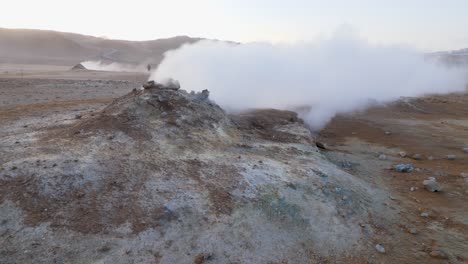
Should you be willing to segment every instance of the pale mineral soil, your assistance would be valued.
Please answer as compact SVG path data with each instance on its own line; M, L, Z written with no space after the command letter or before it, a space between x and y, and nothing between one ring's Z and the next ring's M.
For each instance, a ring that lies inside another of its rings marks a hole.
M256 121L253 132L218 132L230 142L190 151L190 146L158 141L159 146L148 146L144 139L130 140L124 134L115 132L111 143L104 134L102 139L78 139L67 144L57 143L49 137L47 143L36 143L40 135L53 135L62 140L62 132L95 118L113 100L140 86L147 78L145 74L80 71L35 66L31 71L0 73L0 165L2 169L0 217L0 263L305 263L350 263L466 263L468 256L468 181L460 173L468 173L468 154L461 149L468 146L468 94L440 96L412 100L336 118L316 136L329 149L318 152L313 145L295 138L284 142L263 131L265 121ZM100 181L97 190L74 190L73 181L63 178L65 183L51 179L62 174L72 175L83 164L93 164L92 158L107 160L106 166L92 168L90 180ZM152 165L180 172L197 168L195 176L185 180L166 173L162 182L147 175L131 176L137 169L151 176ZM428 177L435 177L442 187L442 192L432 193L424 189L422 181ZM401 163L411 163L418 169L411 173L398 173L388 168ZM296 123L280 128L301 138L305 132ZM103 177L96 168L119 169L115 179ZM61 189L74 191L49 198L42 193ZM38 189L37 177L51 178L48 186ZM169 158L182 162L173 164L158 160L158 156L171 154ZM444 259L429 256L433 250L441 250L448 256ZM131 153L123 144L130 144L134 149L147 148L140 153ZM403 150L409 157L421 153L421 161L399 156ZM145 214L142 208L160 208L161 212ZM376 251L375 244L381 244L386 251L385 255ZM455 160L447 160L449 153L458 156ZM27 166L38 167L32 175ZM382 154L386 155L385 161L378 158ZM420 216L425 211L429 217Z

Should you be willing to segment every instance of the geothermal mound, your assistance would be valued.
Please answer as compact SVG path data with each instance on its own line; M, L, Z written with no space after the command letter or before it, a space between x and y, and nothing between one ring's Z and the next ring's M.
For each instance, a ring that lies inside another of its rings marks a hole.
M74 70L87 70L87 68L83 65L80 63L77 64L71 68L72 72Z
M137 262L142 263L201 263L206 260L215 263L278 263L282 262L295 263L317 262L326 259L359 261L363 253L373 249L367 242L374 231L371 225L363 225L373 213L370 198L376 194L365 184L328 161L318 152L310 132L293 112L270 110L254 111L234 116L227 115L220 107L210 100L208 91L197 93L180 90L178 84L174 82L164 85L151 82L114 101L100 113L83 117L70 126L36 136L27 153L19 153L16 160L3 165L15 169L0 170L0 215L16 215L16 219L4 219L6 224L22 226L29 231L12 236L4 250L21 246L25 239L42 241L35 246L34 257L36 263L51 260L50 248L61 245L68 247L58 249L65 264L72 257L86 263L97 261L117 263ZM11 259L22 262L29 261L20 253L11 253Z
M159 138L175 137L179 140L195 137L201 138L211 136L210 142L220 135L219 132L230 128L234 125L222 109L208 99L209 93L205 91L198 93L188 93L173 85L166 86L149 82L144 89L135 89L130 93L116 100L95 117L83 120L70 129L71 134L86 137L93 133L103 132L112 133L120 132L139 142L145 140L153 141ZM196 144L196 140L191 140Z

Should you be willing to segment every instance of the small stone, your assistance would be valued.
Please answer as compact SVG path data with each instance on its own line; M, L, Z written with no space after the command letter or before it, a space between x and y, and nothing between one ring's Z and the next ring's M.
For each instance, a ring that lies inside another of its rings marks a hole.
M422 155L420 154L414 154L412 157L412 159L417 160L422 160Z
M409 228L408 231L410 234L417 234L418 232L416 228L412 227L413 228Z
M427 212L423 212L423 214L422 212L420 216L423 217L429 217L429 214Z
M410 187L410 192L416 191L415 190L415 188L414 187Z
M384 247L382 245L378 244L375 246L375 247L377 251L383 254L386 252Z
M430 252L430 256L435 258L442 259L448 259L448 254L441 250L434 250Z
M468 147L464 148L463 147L463 152L468 153Z
M413 165L409 164L400 164L395 166L395 170L398 172L407 173L405 172L410 172L414 171L414 169Z
M151 80L151 81L146 82L148 83L143 84L143 88L145 89L149 89L157 87L156 86L156 85L155 81Z
M380 154L378 158L380 159L378 160L386 160L387 158L388 157L384 154Z
M201 264L206 263L206 262L211 260L213 258L212 254L208 253L200 253L202 254L198 254L195 258L195 259L193 263L196 264Z
M452 155L447 155L447 159L450 160L454 160L458 157L455 155L454 155L450 154Z
M431 161L435 159L434 158L433 156L429 156L428 159L429 160Z
M399 156L403 158L407 156L406 152L402 151L397 154L401 155Z
M81 119L82 117L82 115L78 114L76 116L75 114L75 119Z
M210 92L206 89L205 90L201 90L203 91L199 94L198 95L198 99L201 100L207 100L209 97Z
M433 192L437 192L441 191L441 187L440 186L437 182L434 177L430 177L428 180L424 180L423 183L424 187L429 191Z
M324 143L317 141L316 142L316 146L321 149L326 149L326 147Z
M389 131L385 131L385 135L390 135L393 134Z

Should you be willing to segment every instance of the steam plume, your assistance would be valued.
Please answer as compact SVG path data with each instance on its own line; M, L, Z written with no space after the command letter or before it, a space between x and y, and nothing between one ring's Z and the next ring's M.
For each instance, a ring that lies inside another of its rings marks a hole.
M198 91L205 89L210 89L213 100L229 111L240 111L252 108L273 108L294 110L305 106L307 110L299 113L313 129L320 129L338 113L345 113L363 109L377 103L391 102L403 96L417 96L462 91L465 87L462 73L458 70L448 69L426 60L423 54L406 47L373 45L362 39L348 34L338 34L330 38L312 43L303 43L291 45L276 45L261 43L244 44L240 45L222 42L204 41L184 46L177 50L166 53L165 58L150 78L160 82L171 77L180 81L182 87Z

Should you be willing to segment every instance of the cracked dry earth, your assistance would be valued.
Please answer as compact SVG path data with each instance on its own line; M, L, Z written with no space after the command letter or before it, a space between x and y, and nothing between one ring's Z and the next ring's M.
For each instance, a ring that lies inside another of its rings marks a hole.
M22 113L22 106L1 108L0 161L0 263L415 263L410 261L463 263L465 241L451 241L459 248L449 249L449 259L431 258L423 248L419 256L405 250L410 234L401 226L410 222L401 213L409 209L385 178L384 166L391 165L389 161L363 162L371 159L363 154L350 157L345 155L354 147L374 151L370 146L362 147L362 141L344 141L345 137L333 132L333 125L326 129L329 133L325 140L332 148L327 151L319 151L310 132L295 113L270 109L253 111L237 115L228 115L213 102L198 94L166 89L137 89L116 99L106 106L107 101L67 102L73 105L43 105L35 111ZM458 222L461 240L466 234L466 224ZM387 250L383 255L374 248L379 243ZM77 104L81 107L79 118L75 118ZM466 222L466 211L460 213Z

